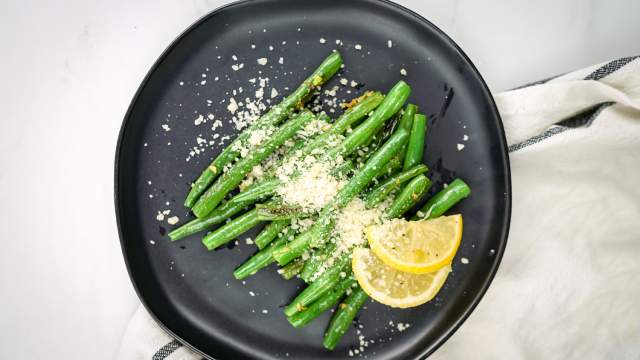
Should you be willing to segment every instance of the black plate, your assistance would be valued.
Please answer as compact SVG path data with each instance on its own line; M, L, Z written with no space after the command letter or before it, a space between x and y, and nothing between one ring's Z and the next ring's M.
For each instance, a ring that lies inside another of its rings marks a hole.
M194 126L195 113L214 113L217 119L228 119L227 105L218 105L226 92L243 85L251 93L247 80L261 71L279 91L295 85L336 46L336 38L344 44L338 47L346 62L343 76L366 84L348 96L345 86L338 92L345 98L368 89L388 90L400 78L401 67L409 73L404 79L413 87L411 98L430 117L425 159L435 184L432 192L454 177L460 176L472 186L472 195L453 210L464 214L464 237L450 276L436 300L414 309L397 310L369 301L358 318L359 330L370 343L363 354L374 359L421 359L441 345L469 315L491 283L505 248L509 222L511 195L509 165L502 125L490 93L475 67L451 39L422 17L391 2L366 0L343 1L262 0L235 3L216 10L194 24L165 51L146 77L131 104L121 130L116 157L115 197L121 244L132 281L143 304L167 331L209 357L221 359L261 358L340 359L359 346L355 327L351 329L333 353L322 349L322 336L329 319L328 313L301 330L290 327L280 309L301 289L301 281L283 281L271 267L242 282L234 280L231 271L254 251L254 246L243 244L207 253L197 235L172 244L164 234L170 226L156 220L157 211L167 209L184 221L188 214L181 205L191 182L220 149L213 147L185 162L198 134L211 137L210 124ZM412 324L402 333L388 322ZM267 56L270 65L258 66L256 58ZM225 120L222 131L232 135L236 132ZM231 65L243 62L242 70L232 71ZM336 77L325 88L339 84ZM469 258L469 264L461 264L461 257ZM161 125L167 123L171 131L165 131ZM277 64L281 55L285 65ZM466 145L460 152L457 143Z

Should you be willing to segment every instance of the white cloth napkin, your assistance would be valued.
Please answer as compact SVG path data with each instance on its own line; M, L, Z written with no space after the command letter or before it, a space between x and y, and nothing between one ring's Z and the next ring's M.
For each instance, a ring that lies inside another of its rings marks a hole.
M640 56L615 60L495 95L495 99L502 117L510 149L513 189L513 207L511 229L507 248L498 273L486 295L467 321L431 358L440 360L485 359L596 359L637 360L640 355ZM118 359L201 359L163 332L141 306L127 327Z

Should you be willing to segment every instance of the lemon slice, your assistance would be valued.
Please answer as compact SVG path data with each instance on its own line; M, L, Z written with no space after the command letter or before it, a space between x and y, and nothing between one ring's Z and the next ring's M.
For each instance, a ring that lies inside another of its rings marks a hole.
M379 302L392 307L401 308L414 307L425 303L434 298L444 283L451 269L451 265L446 265L435 272L423 274L413 274L400 271L386 265L369 249L360 248L354 250L352 260L353 272L360 286L370 297Z
M385 223L367 228L366 233L371 250L388 266L401 271L417 274L421 274L435 271L452 262L454 256L460 244L463 228L461 215L439 217L434 219L415 221L408 221L401 219L392 220Z

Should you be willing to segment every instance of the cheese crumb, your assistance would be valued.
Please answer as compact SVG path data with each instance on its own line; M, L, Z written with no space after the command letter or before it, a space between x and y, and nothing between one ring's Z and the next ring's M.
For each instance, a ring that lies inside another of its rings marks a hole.
M340 82L343 86L347 86L349 82L349 80L345 78L341 78L340 81Z
M168 124L162 124L162 128L167 132L169 132L171 129Z
M463 141L468 141L469 137L467 134L464 134L463 137Z
M406 69L402 68L400 71L400 74L403 76L407 76L407 72Z
M167 221L170 225L174 225L178 223L179 222L179 218L176 216L174 216L167 219Z
M463 264L467 264L469 263L469 259L465 257L462 257L461 259L461 263Z
M271 93L270 97L272 98L274 98L278 95L278 91L274 88L271 89Z
M391 40L388 40L387 43L388 48L392 48L393 44Z
M205 121L203 115L199 115L194 121L194 125L198 126L199 125L203 123Z
M260 58L256 60L259 65L265 66L267 64L268 60L267 58Z
M284 61L283 57L280 57L278 61L279 64L283 64L284 62Z
M464 149L465 145L460 143L458 143L457 146L457 150L460 151L463 149Z
M322 44L326 43L326 39L325 38L321 38L320 37L319 42Z
M229 104L227 107L228 111L232 114L234 114L238 109L238 105L234 98L233 97L229 99Z
M357 50L362 50L362 46L363 45L357 44L353 47Z

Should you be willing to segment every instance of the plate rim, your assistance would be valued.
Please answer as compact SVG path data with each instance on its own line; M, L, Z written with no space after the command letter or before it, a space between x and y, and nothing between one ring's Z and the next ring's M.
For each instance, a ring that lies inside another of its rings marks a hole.
M448 34L421 15L406 7L389 0L357 0L366 3L380 3L391 6L410 15L426 26L431 28L466 61L480 82L480 88L491 111L496 116L499 133L500 147L505 156L503 160L505 172L505 198L506 204L505 221L501 230L500 246L495 255L495 260L491 266L489 274L483 282L478 293L473 297L471 304L462 313L457 320L435 339L432 345L425 348L417 355L416 359L425 359L443 345L460 327L468 318L483 298L496 275L502 260L507 245L511 221L512 203L512 191L510 159L503 123L494 99L483 77L469 57ZM236 0L213 9L196 20L174 38L153 63L143 78L132 98L123 119L118 135L115 154L114 171L114 200L117 230L120 246L130 281L139 300L147 312L160 328L183 345L207 359L215 359L191 344L166 326L158 316L152 312L149 305L141 292L132 272L132 266L125 247L124 235L120 202L119 178L120 158L123 153L124 136L130 121L131 115L144 89L153 75L171 51L188 35L211 17L231 8L252 3L255 0ZM260 0L265 3L275 0Z

